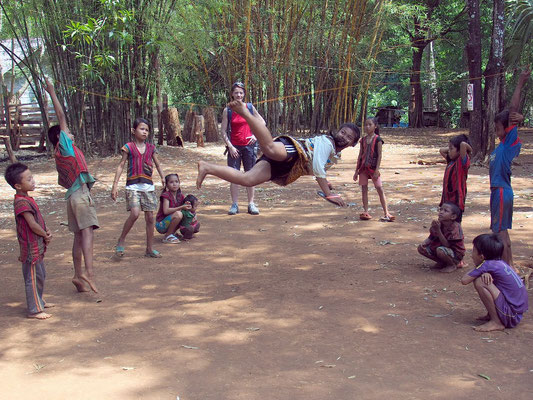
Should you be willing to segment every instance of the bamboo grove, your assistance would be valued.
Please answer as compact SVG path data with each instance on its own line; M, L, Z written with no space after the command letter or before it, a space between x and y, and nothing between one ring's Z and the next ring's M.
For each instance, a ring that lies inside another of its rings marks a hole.
M42 38L46 49L47 61L29 66L35 88L40 87L38 78L44 71L55 79L68 112L69 123L83 147L99 153L116 152L128 138L132 119L141 116L155 120L155 106L165 90L165 82L173 77L172 63L180 62L180 68L187 71L188 87L195 87L197 104L217 107L218 114L228 98L228 89L235 80L245 80L250 101L254 101L274 132L316 131L329 129L341 122L356 119L358 109L363 100L361 84L365 77L353 72L359 64L367 61L369 42L362 37L374 37L378 27L372 13L382 2L369 4L367 0L276 0L245 0L229 1L207 0L193 2L178 0L22 0L3 4L4 24L8 23L19 41L29 40L32 36Z

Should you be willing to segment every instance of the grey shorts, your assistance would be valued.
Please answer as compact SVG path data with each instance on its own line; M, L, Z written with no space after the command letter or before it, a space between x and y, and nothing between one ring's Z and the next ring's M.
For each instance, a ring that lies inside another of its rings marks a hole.
M255 143L254 145L242 146L234 146L239 152L239 156L232 158L228 151L227 160L227 165L239 171L242 163L244 171L248 171L255 165L257 154L257 147Z

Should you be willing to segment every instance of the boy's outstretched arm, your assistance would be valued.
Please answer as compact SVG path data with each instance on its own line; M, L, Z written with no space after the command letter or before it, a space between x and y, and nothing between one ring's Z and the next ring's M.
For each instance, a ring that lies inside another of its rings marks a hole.
M509 109L510 113L519 111L521 90L529 78L531 73L530 67L528 66L521 72L519 77L518 82L510 102Z
M325 178L316 177L316 180L318 184L322 190L325 195L327 199L333 202L342 207L346 205L344 201L340 195L334 194L331 191L329 187L327 179Z
M53 84L45 77L46 88L45 89L50 95L59 124L60 125L60 129L66 133L70 133L67 123L66 117L62 106L57 97Z

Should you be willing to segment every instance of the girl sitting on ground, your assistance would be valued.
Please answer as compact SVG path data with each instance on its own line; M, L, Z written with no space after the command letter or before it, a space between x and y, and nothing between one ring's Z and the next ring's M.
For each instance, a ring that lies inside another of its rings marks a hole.
M180 243L176 233L184 216L184 212L191 209L191 205L185 201L185 198L181 191L179 178L178 174L170 174L165 176L165 186L161 195L159 209L156 218L156 230L160 233L166 235L162 243L175 244Z

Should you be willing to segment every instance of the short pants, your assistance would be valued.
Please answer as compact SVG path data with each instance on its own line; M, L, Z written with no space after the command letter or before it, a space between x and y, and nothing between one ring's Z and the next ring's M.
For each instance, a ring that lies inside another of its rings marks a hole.
M452 249L444 246L438 246L434 253L429 246L423 246L427 253L432 256L436 257L436 250L440 249L440 250L444 252L447 256L452 258L455 264L461 263L462 259L463 258L458 258L455 253Z
M522 318L522 314L518 314L513 312L507 301L504 296L500 293L495 300L495 304L499 319L506 328L512 328L518 325Z
M264 155L257 161L263 160L268 162L271 167L271 176L270 180L274 181L276 179L284 177L289 174L299 157L298 153L290 139L285 137L280 137L275 139L276 142L280 142L284 144L288 154L287 159L283 161L279 161L273 160L268 157Z
M257 149L255 142L253 145L243 146L235 145L237 146L233 146L238 150L239 154L236 158L232 158L228 151L227 160L227 165L239 171L242 163L245 172L250 170L254 165L256 161Z
M171 222L172 216L173 215L167 215L162 221L158 222L156 222L155 226L157 231L162 234L168 233L167 232L168 228Z
M360 186L364 186L368 185L368 176L365 172L361 172L359 175L359 184ZM373 183L375 188L380 188L382 187L382 183L381 178L379 175L377 178L373 177L372 178Z
M156 196L155 191L146 192L126 189L126 193L127 211L129 211L133 208L139 208L143 211L147 212L152 211L156 211L158 207L158 200Z
M91 197L89 188L84 184L67 199L67 207L68 227L71 232L78 232L92 226L94 230L99 228L98 219L96 213L95 204Z
M492 232L497 233L512 228L513 200L514 195L512 189L508 188L494 187L496 188L491 188L490 207L491 213L491 227Z

